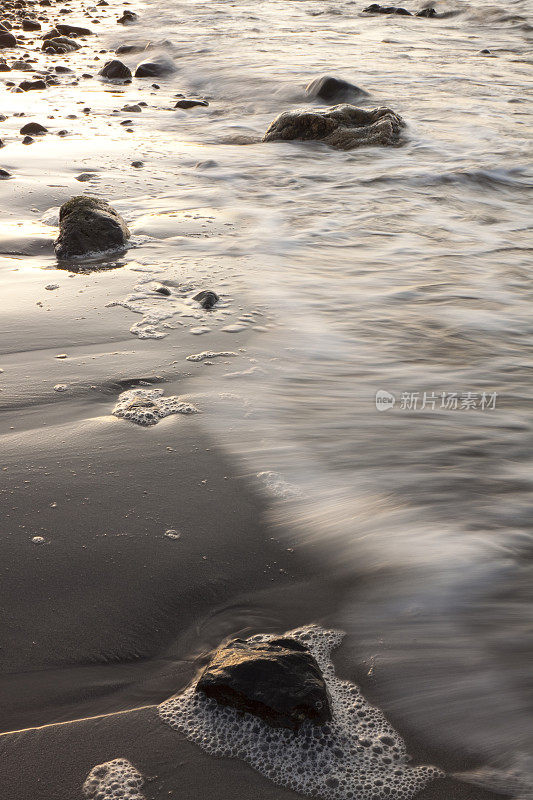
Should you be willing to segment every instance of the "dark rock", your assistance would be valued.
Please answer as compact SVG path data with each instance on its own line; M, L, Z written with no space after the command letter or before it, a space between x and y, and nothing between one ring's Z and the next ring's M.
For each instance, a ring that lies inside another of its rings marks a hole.
M146 49L146 45L122 45L115 50L116 55L123 54L129 54L142 52Z
M106 63L98 74L103 77L110 79L118 79L122 80L131 78L132 74L130 69L122 62L119 60L115 59Z
M201 106L206 107L210 104L206 100L198 99L194 99L186 99L178 100L174 107L181 109L188 109L192 108L196 106Z
M330 76L324 76L311 81L306 88L306 94L310 96L319 98L329 102L338 102L369 95L368 93L359 87L348 82L342 79Z
M67 67L63 65L58 65L56 66L55 67L55 71L59 74L64 74L73 73L73 69Z
M46 89L47 85L44 80L36 80L34 81L24 81L19 84L19 88L24 91L39 90Z
M17 46L17 40L15 36L9 32L0 32L0 48L12 48Z
M5 143L1 138L0 140L0 149L4 147L5 147Z
M240 711L251 713L261 718L270 726L297 730L304 721L308 720L315 724L323 724L331 719L330 702L325 682L315 658L302 645L289 639L262 643L254 643L237 639L218 649L197 683L196 689L221 704L231 706Z
M391 146L399 143L401 129L406 126L401 117L388 108L363 109L349 104L341 104L330 108L310 110L306 109L284 112L275 119L266 132L263 141L314 140L320 141L338 149L347 150L363 146Z
M43 43L42 49L46 52L53 54L61 54L74 51L80 49L82 46L73 40L66 37L59 36L45 40Z
M198 302L204 309L209 310L218 302L219 296L215 292L208 290L204 290L195 295L193 299Z
M27 145L28 145L34 142L34 140L31 136L27 135L29 136L25 136L22 141L22 144Z
M43 135L47 133L48 129L39 123L35 122L29 122L23 126L20 130L20 134L25 135Z
M124 249L130 233L122 217L105 201L94 197L82 196L75 196L61 206L59 216L60 233L55 243L56 255L58 259L63 259L111 249L117 250Z
M0 168L0 179L6 179L10 177L11 177L11 173L10 173L6 170L2 168Z
M92 35L93 33L90 29L82 27L74 26L66 24L57 24L56 27L58 31L61 35L68 36L74 36L72 37L81 36Z
M382 6L376 3L374 3L362 10L367 13L386 14L412 15L410 12L403 8L395 7L388 7Z
M437 16L437 13L435 9L435 8L430 7L432 8L425 8L416 13L416 16L419 17L432 18Z
M480 55L484 55L491 56L494 54L487 48L485 48L480 51L479 52Z
M60 36L59 32L56 27L41 36L42 39L46 41L47 40L55 38L59 36Z
M29 19L22 19L22 29L25 31L32 31L41 30L41 24L37 20Z
M159 286L161 287L157 287L154 291L159 294L165 296L170 296L171 292L168 288L164 286Z
M132 166L136 168L141 168L144 166L144 162L140 161L135 161L131 163L131 167Z
M7 72L11 71L11 69L8 64L4 62L0 62L0 72Z
M137 104L134 104L130 105L125 105L121 110L128 113L140 113L142 112L142 108Z
M138 18L137 14L133 12L128 10L124 10L122 17L117 19L117 23L122 24L130 24L136 22Z
M176 69L172 61L167 58L162 58L158 59L150 60L139 63L135 71L135 77L162 77L174 73Z

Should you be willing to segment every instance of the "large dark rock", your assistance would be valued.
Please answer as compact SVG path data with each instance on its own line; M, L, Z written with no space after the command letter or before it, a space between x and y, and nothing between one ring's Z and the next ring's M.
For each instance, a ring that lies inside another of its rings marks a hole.
M0 48L12 48L17 46L17 42L16 38L12 33L8 32L0 31Z
M131 70L122 62L117 58L106 63L99 73L99 75L108 79L118 79L122 80L131 78L132 76Z
M363 109L349 104L342 104L323 109L301 109L282 113L274 120L263 137L263 141L313 140L320 141L338 149L348 150L363 146L391 146L399 143L401 130L406 125L401 117L388 108Z
M328 102L339 102L369 95L366 91L357 86L346 81L332 76L322 76L310 82L306 88L306 94L311 97L315 98L319 98Z
M48 129L41 124L37 122L30 122L22 126L20 130L20 135L43 135L47 133Z
M173 63L170 59L162 57L158 59L148 60L140 63L135 70L135 77L162 77L174 73L176 69Z
M75 196L61 206L59 216L60 233L55 243L55 251L58 259L65 259L90 253L114 249L119 250L125 248L127 240L130 236L130 232L121 216L105 201L94 197L84 196Z
M220 703L258 716L271 726L297 730L304 721L308 720L316 724L323 724L331 719L330 701L325 682L317 662L308 650L293 639L279 639L264 643L255 643L237 639L218 649L197 683L196 691L201 692Z

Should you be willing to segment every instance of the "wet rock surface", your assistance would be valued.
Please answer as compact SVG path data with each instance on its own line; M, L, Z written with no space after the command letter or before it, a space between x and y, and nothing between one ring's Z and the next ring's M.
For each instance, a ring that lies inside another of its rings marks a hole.
M331 719L330 701L325 682L316 660L302 644L292 639L273 639L267 643L255 643L237 639L218 649L197 683L196 691L201 692L220 703L257 716L273 727L297 730L305 720L321 725Z
M362 97L369 96L367 92L359 87L344 80L331 76L322 76L310 82L306 88L306 94L312 98L318 98L330 102L340 102Z
M171 60L167 58L161 58L144 61L140 63L135 70L135 77L161 77L175 73L175 67Z
M208 101L202 99L190 98L185 98L177 101L174 107L180 109L189 109L197 106L206 107L209 105Z
M219 296L214 292L210 290L203 290L194 296L194 300L200 303L200 304L204 309L208 310L214 307L214 305L219 301Z
M20 134L25 135L43 135L47 133L48 129L40 123L34 122L29 122L24 125L20 130Z
M374 3L362 10L366 13L377 14L389 14L408 16L413 16L430 18L438 16L436 10L431 7L425 8L419 11L414 14L408 10L402 7L382 6L376 3Z
M0 31L0 48L12 48L17 46L17 40L15 36L10 32Z
M132 75L131 71L124 63L117 59L108 61L98 73L102 77L113 80L121 80L130 79Z
M272 123L263 137L263 142L296 140L305 141L311 140L320 141L338 149L348 150L364 146L391 146L399 143L401 131L406 125L401 117L388 108L363 109L349 104L341 104L330 108L317 110L301 109L282 113Z
M84 196L75 196L62 205L59 214L60 232L55 244L55 251L58 259L64 259L107 250L119 250L124 248L130 235L129 229L120 215L105 201L94 197Z

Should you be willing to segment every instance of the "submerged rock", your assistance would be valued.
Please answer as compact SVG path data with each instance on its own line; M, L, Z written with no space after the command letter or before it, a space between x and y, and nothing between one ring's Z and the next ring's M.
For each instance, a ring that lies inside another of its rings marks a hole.
M130 24L136 22L138 18L138 16L136 13L129 10L124 10L122 17L117 19L117 23L122 24Z
M208 101L202 99L186 98L177 101L174 107L181 109L188 109L192 108L196 106L201 106L205 107L209 106Z
M140 63L135 70L135 77L161 77L172 74L177 70L174 64L170 59L161 57L163 58L148 60Z
M216 651L212 660L202 674L196 686L196 691L201 692L221 704L254 714L273 727L297 730L305 720L321 725L331 719L330 700L324 679L316 660L302 644L293 639L285 638L262 643L258 643L237 639Z
M376 3L374 3L362 10L367 13L385 14L412 15L409 11L403 8L399 7L388 7L382 6Z
M84 196L75 196L61 206L59 214L60 233L55 243L55 250L57 258L62 259L79 256L94 252L124 249L127 240L130 236L130 232L121 216L105 201L94 197Z
M118 79L122 80L131 78L132 76L131 70L122 62L118 59L114 59L107 62L98 74L103 77L111 80Z
M430 7L429 8L425 8L417 12L416 15L418 17L432 18L437 16L436 8Z
M351 98L367 96L367 92L359 87L344 80L331 76L322 76L309 83L305 91L308 96L322 99L331 102L336 102L345 101Z
M195 295L193 299L201 304L202 307L207 310L211 309L219 300L219 296L215 292L208 290L204 290Z
M378 108L367 110L348 104L342 104L333 107L317 110L301 109L282 113L272 123L263 137L263 141L313 140L319 141L339 149L348 150L363 146L391 146L399 143L401 129L405 127L403 119L389 108Z

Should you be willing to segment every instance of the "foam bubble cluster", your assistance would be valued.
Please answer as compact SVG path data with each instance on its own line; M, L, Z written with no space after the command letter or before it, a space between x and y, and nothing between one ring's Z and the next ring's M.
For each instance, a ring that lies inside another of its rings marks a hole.
M200 362L205 360L214 358L219 357L232 357L237 356L237 353L230 351L222 351L218 352L210 351L205 351L196 354L192 354L186 357L186 360L196 362Z
M277 784L305 795L334 800L409 800L431 781L444 773L431 766L410 767L404 743L379 710L373 707L364 699L357 686L336 676L330 653L341 641L344 634L338 631L325 630L317 626L307 626L282 634L300 642L308 648L319 664L331 697L332 721L325 725L315 725L308 721L304 722L297 733L271 727L253 715L220 705L191 686L182 694L171 698L159 706L160 718L210 754L221 757L240 757ZM249 642L265 642L278 637L274 635L251 636Z
M163 397L163 389L133 389L120 394L116 405L112 412L115 416L129 420L141 425L154 425L161 419L172 414L186 414L197 413L198 409L192 404L176 396Z
M93 767L83 786L83 793L85 798L97 800L146 800L141 790L144 783L143 777L128 760L119 758Z

